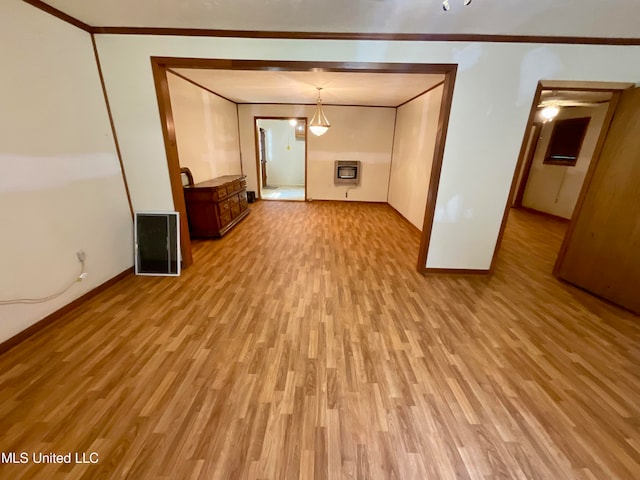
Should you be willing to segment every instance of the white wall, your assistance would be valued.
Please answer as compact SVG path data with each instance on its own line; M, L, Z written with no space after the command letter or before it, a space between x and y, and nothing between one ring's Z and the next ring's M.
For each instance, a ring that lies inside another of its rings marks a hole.
M570 219L579 195L597 143L608 107L608 103L597 107L563 108L556 118L556 120L585 117L591 117L583 143L575 166L570 167L566 166L543 164L549 144L554 122L548 122L543 125L534 156L522 203L523 206L565 218Z
M331 124L329 131L320 137L307 133L307 198L319 200L333 200L386 202L390 166L395 108L386 108L324 106L323 109ZM264 116L291 117L312 117L316 106L284 105L254 105L244 104L239 106L241 149L248 190L257 189L255 154L254 117ZM345 198L346 186L334 186L334 160L360 160L362 164L362 174L360 186L350 190Z
M241 167L239 146L237 109L236 104L209 92L173 74L168 72L168 82L175 128L178 153L181 166L190 168L196 183L224 175L241 174Z
M426 203L435 147L440 109L442 102L443 86L439 86L397 109L397 114L389 188L388 203L397 210L414 225L422 231L423 226Z
M295 126L290 125L289 120L271 120L263 119L258 121L259 126L265 130L266 148L266 162L267 184L281 186L285 185L294 186L303 186L305 182L305 139L295 139Z
M0 3L0 57L3 61L0 82L0 300L46 296L56 293L77 277L80 265L75 252L82 249L86 252L88 277L59 298L41 304L0 306L0 342L11 337L90 290L132 266L132 222L99 78L90 35L18 0L6 0Z
M166 208L173 206L157 104L149 59L150 55L207 58L356 62L432 63L458 64L454 94L427 265L436 268L487 269L490 265L538 80L615 81L640 82L640 46L557 45L500 43L258 39L125 35L96 35L98 46L135 208Z

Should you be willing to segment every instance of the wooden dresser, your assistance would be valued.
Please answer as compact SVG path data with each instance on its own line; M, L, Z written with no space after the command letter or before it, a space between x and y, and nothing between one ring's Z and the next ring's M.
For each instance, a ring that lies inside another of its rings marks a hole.
M194 237L221 237L249 213L246 191L246 183L245 176L239 175L227 175L184 187L184 192L190 235Z

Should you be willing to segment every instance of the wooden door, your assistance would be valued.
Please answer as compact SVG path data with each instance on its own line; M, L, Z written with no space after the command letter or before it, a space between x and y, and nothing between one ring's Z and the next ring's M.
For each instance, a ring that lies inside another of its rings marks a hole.
M262 187L266 187L267 185L266 150L266 142L265 131L262 127L259 130L259 148L261 176L261 183Z
M585 183L578 206L558 258L554 272L557 276L586 290L640 314L640 88L625 90L621 96L599 158L592 168L592 178Z

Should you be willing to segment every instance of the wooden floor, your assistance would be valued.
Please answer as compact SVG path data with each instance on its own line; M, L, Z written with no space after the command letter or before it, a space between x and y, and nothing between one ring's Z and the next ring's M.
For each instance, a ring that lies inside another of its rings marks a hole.
M386 205L330 203L258 202L250 215L221 241L195 242L195 264L179 278L129 277L44 331L0 357L0 451L5 452L98 452L99 464L0 465L0 479L391 479L640 479L640 319L553 278L550 273L566 225L517 210L510 217L496 271L492 277L420 276L415 270L419 238L412 228Z

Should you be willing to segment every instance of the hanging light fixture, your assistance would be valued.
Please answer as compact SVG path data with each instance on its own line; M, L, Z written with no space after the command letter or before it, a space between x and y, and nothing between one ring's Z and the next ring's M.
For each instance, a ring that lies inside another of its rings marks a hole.
M444 0L442 4L442 7L444 11L449 11L450 9L450 4L449 0ZM473 0L463 0L463 5L466 6L470 5L472 1Z
M322 107L322 103L320 93L322 89L318 87L318 93L317 106L316 111L309 124L309 128L314 135L320 136L327 132L330 126L330 123L324 113Z

